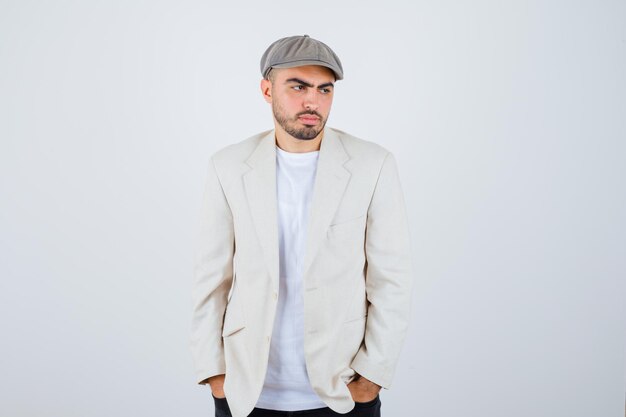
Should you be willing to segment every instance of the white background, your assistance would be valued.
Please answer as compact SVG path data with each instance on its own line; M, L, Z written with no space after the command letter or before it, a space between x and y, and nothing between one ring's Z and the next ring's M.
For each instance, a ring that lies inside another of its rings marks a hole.
M193 239L208 155L222 147L272 127L271 112L259 93L259 59L268 44L281 37L305 33L330 45L344 63L345 80L338 82L329 125L383 145L396 155L409 210L416 274L412 327L391 389L381 393L384 416L467 417L621 417L624 412L625 368L625 269L626 5L623 1L400 1L232 2L228 5L202 1L0 1L0 326L3 336L0 345L0 415L10 417L211 416L213 408L209 388L196 385L188 343L190 325Z

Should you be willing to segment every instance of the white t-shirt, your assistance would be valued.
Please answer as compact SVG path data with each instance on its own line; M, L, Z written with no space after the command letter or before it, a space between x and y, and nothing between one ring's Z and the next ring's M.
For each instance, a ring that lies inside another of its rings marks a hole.
M302 270L309 215L319 151L300 153L287 152L276 146L276 171L279 229L280 279L278 303L271 341L268 367L263 388L256 406L260 408L287 411L321 408L327 406L313 390L309 381L305 363L304 348L304 310Z

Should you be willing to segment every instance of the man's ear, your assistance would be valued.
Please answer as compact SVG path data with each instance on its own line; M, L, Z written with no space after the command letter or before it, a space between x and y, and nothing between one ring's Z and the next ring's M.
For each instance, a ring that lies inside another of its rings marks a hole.
M272 87L271 81L270 81L266 79L262 79L260 85L260 86L264 100L268 103L272 103L271 90L271 85Z

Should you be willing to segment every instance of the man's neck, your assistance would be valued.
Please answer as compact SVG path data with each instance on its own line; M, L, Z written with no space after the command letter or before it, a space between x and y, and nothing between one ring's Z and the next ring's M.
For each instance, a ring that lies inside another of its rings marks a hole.
M300 153L318 151L320 148L324 133L324 129L314 139L306 140L297 139L290 135L281 128L278 125L275 130L275 141L277 146L287 152Z

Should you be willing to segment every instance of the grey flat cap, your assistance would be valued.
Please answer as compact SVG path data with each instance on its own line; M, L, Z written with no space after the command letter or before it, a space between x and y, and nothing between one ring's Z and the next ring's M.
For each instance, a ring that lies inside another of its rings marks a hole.
M282 38L272 43L264 53L260 61L261 73L265 79L269 71L272 67L277 68L289 68L307 65L317 65L324 66L330 69L334 72L336 80L343 80L343 69L340 61L337 55L325 44L306 35Z

